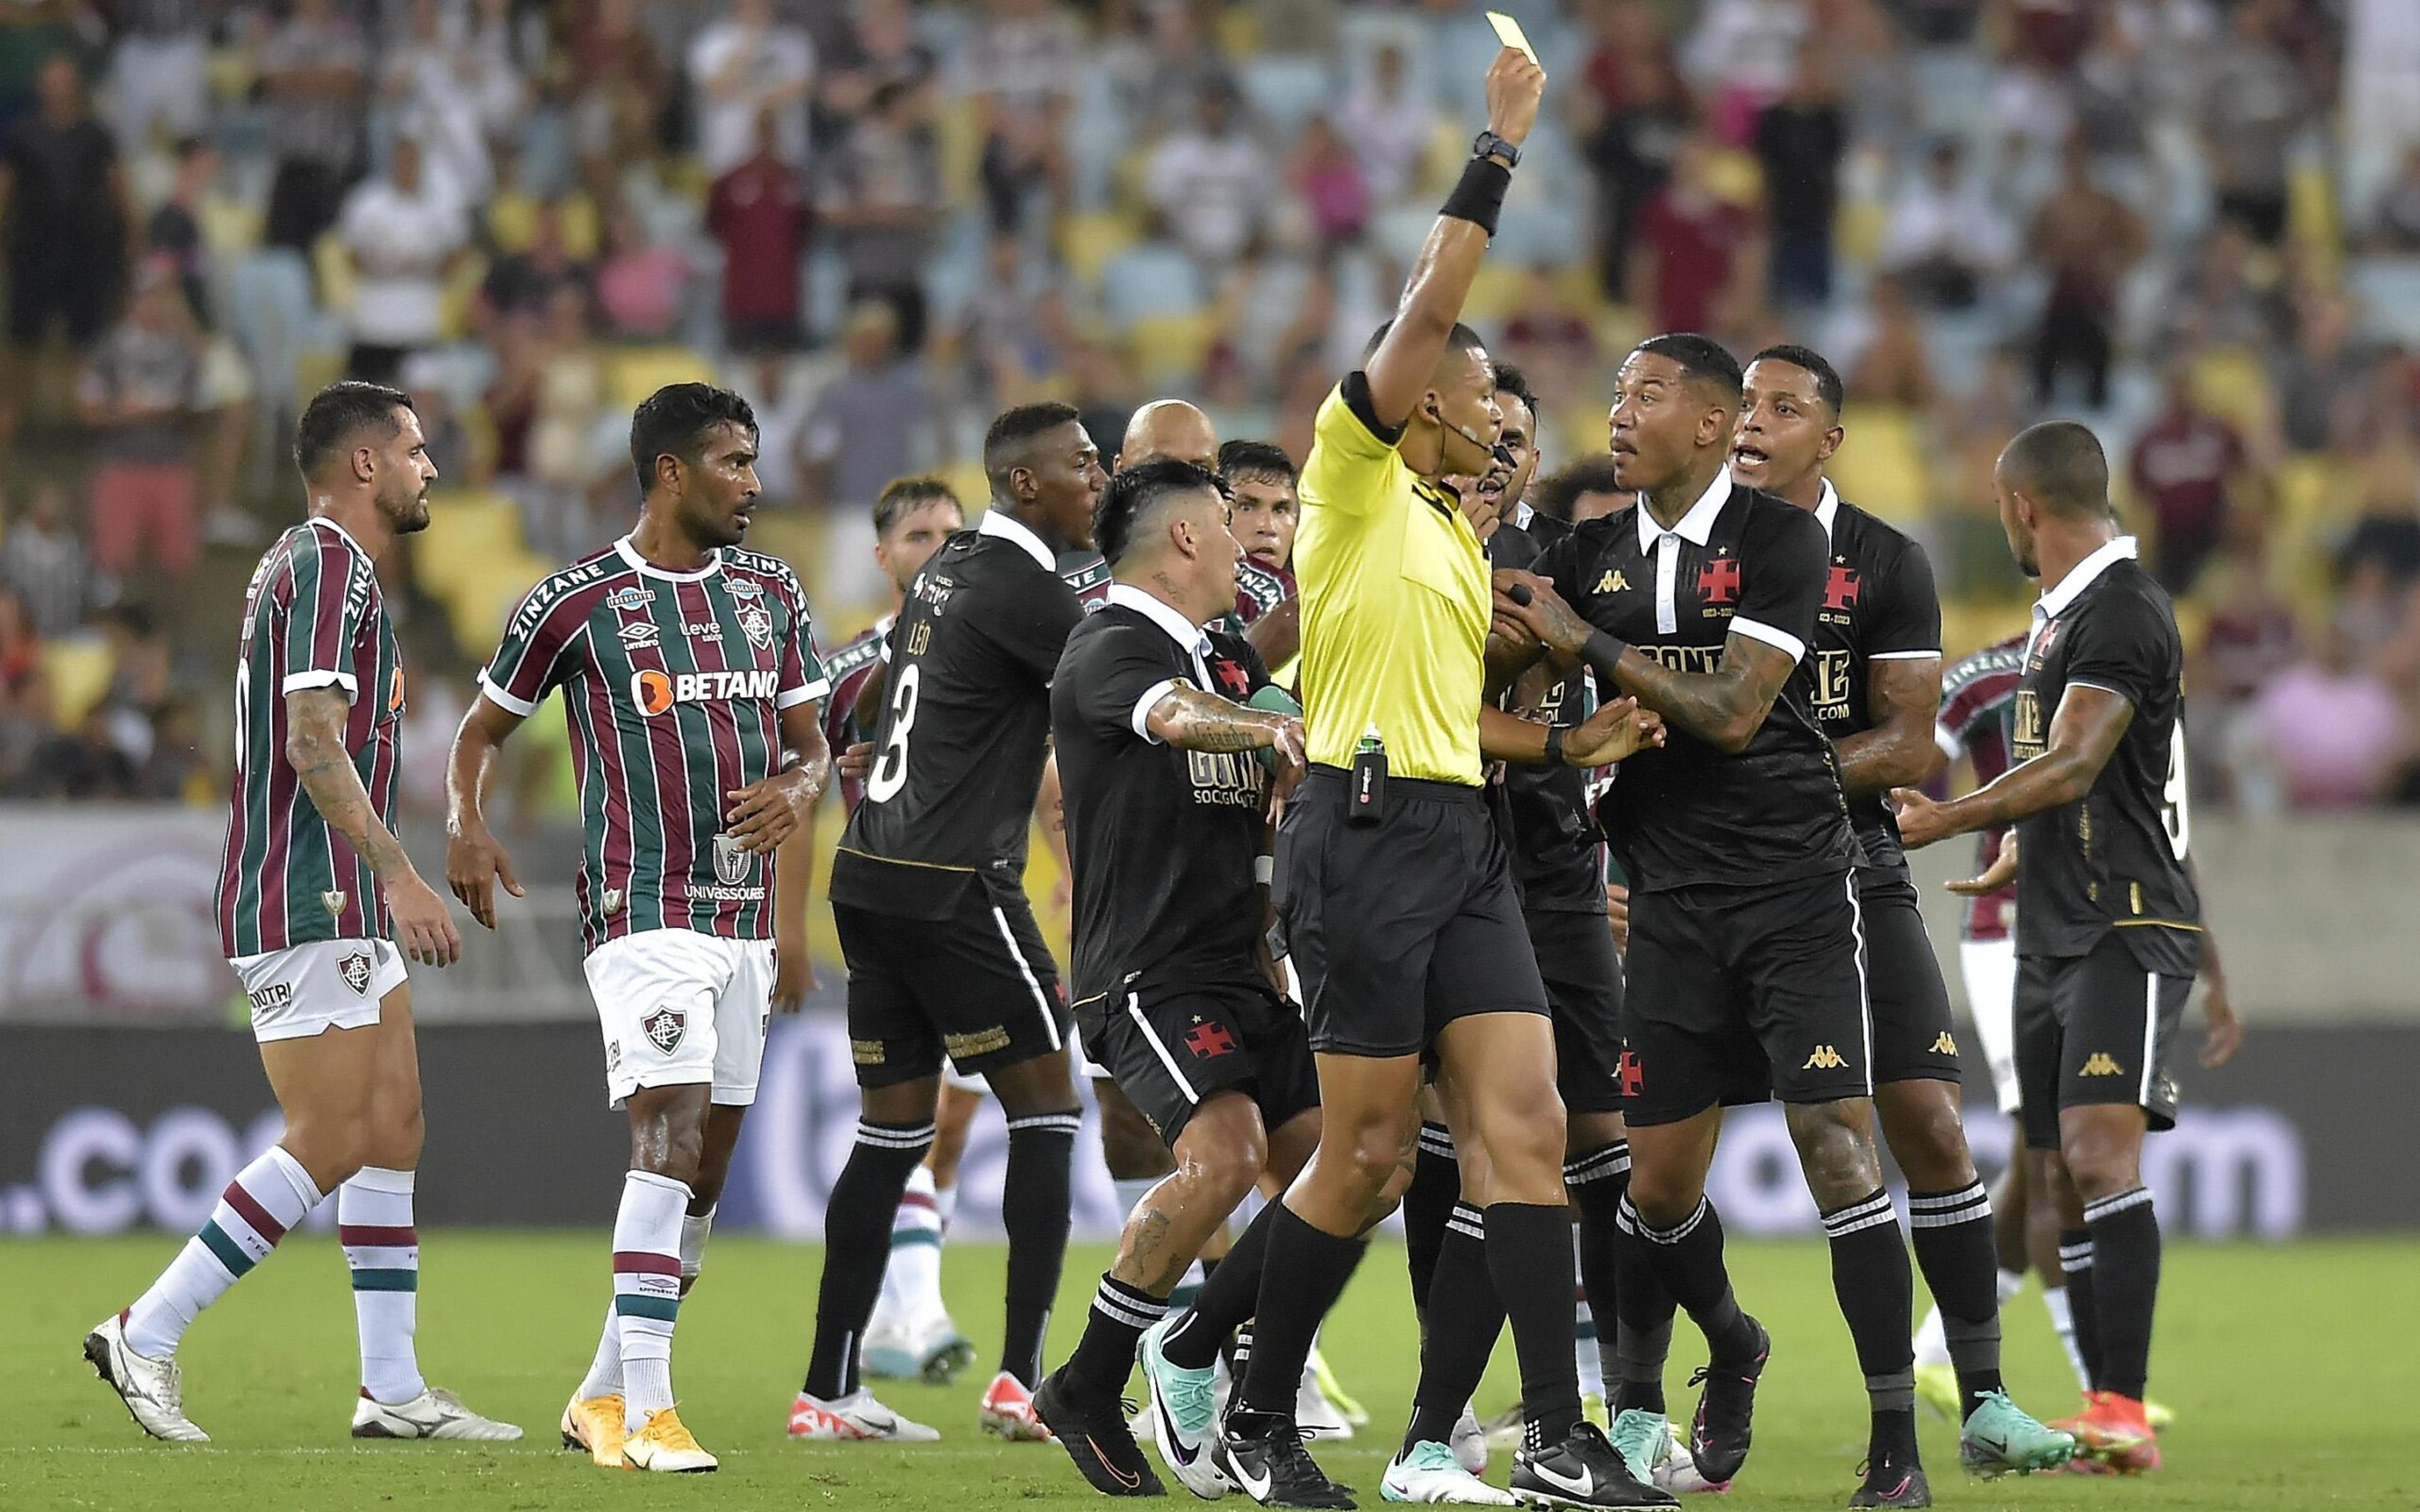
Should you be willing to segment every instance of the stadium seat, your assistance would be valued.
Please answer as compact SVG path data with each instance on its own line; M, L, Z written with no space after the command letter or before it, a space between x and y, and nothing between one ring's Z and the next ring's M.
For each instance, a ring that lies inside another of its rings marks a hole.
M1280 137L1289 137L1298 131L1311 116L1331 107L1337 92L1335 80L1324 59L1306 56L1250 56L1242 66L1239 80L1244 95L1269 128Z
M675 383L713 381L712 365L695 351L678 346L647 346L609 348L604 363L608 407L629 411L659 388Z
M1103 301L1109 317L1123 325L1148 317L1194 314L1206 304L1206 293L1200 272L1190 257L1170 243L1156 241L1138 244L1113 258L1103 268Z
M2256 353L2240 346L2207 349L2194 363L2193 388L2199 402L2242 433L2253 433L2264 428L2273 407L2267 373Z
M490 491L456 490L432 497L429 528L413 540L415 578L422 590L443 605L458 645L473 656L484 655L520 595L553 566L526 548L518 505L506 495Z
M1137 370L1147 387L1156 390L1179 388L1198 379L1210 346L1217 335L1215 317L1206 312L1190 314L1155 316L1136 320L1128 330L1128 341Z
M45 642L42 647L42 667L50 688L53 722L60 729L73 729L107 693L115 667L108 646L96 637L80 636Z
M322 234L311 248L312 270L317 281L319 307L332 312L349 312L353 308L357 295L357 280L350 252L334 231Z
M2420 344L2420 257L2377 257L2355 260L2348 270L2348 285L2363 304L2362 319L2380 340Z
M1098 287L1110 262L1140 243L1141 231L1134 216L1115 211L1074 213L1063 219L1058 228L1058 249L1064 266L1073 276L1089 287Z
M1831 463L1829 473L1840 494L1882 518L1904 526L1921 518L1930 510L1930 484L1918 418L1914 412L1897 406L1852 405L1844 418L1849 439Z

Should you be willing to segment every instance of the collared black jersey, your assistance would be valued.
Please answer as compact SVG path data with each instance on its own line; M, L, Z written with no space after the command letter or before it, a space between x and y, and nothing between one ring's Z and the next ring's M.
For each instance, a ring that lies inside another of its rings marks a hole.
M1147 733L1149 710L1179 683L1241 702L1267 682L1266 671L1248 642L1222 633L1199 632L1200 656L1143 612L1124 603L1109 602L1070 634L1052 687L1051 710L1073 872L1073 980L1078 1002L1115 990L1138 973L1158 980L1230 980L1251 972L1264 909L1254 870L1264 830L1268 774L1258 751L1187 751L1164 744Z
M1599 832L1589 807L1587 773L1575 767L1506 764L1492 795L1526 910L1604 914L1606 907ZM1526 526L1505 521L1487 544L1491 567L1532 570L1541 555L1574 528L1554 517L1532 513ZM1546 690L1538 707L1553 726L1569 732L1589 716L1590 678L1583 670ZM1503 704L1510 709L1514 702L1508 690Z
M1792 654L1800 665L1743 751L1729 754L1673 726L1663 748L1643 750L1621 764L1597 815L1635 892L1709 883L1762 887L1846 871L1859 859L1829 742L1816 723L1805 655L1824 590L1829 551L1823 530L1810 514L1776 498L1720 479L1672 532L1665 532L1640 504L1584 524L1541 557L1538 571L1589 622L1678 671L1707 674L1717 668L1732 630Z
M981 876L993 889L1021 889L1030 825L1043 768L1049 724L1048 687L1070 632L1084 616L1074 591L1016 540L970 529L953 535L918 576L891 631L891 661L872 769L834 859L830 893L834 902L902 918L949 918L970 877Z
M1829 520L1830 558L1807 660L1814 715L1827 736L1835 742L1874 727L1869 702L1871 663L1882 660L1941 657L1940 610L1932 573L1922 547L1902 532L1833 493L1827 485L1818 521ZM1906 861L1887 796L1878 794L1851 802L1851 819L1869 866L1904 872Z
M2133 719L2085 798L2020 821L2017 938L2021 956L2085 956L2114 927L2146 970L2187 976L2198 970L2200 915L2197 888L2185 862L2190 831L2181 692L2182 647L2168 594L2134 559L2132 538L2119 538L2080 565L2037 606L2012 716L2014 757L2021 763L2043 754L2059 703L2071 687L2086 686L2115 692L2133 705Z

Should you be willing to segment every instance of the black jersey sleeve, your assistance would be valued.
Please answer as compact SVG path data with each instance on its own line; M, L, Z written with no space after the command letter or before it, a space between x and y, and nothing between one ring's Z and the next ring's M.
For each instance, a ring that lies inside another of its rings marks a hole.
M1071 713L1085 730L1098 737L1123 731L1150 741L1145 718L1163 695L1180 682L1189 685L1192 679L1177 675L1164 648L1171 643L1156 627L1102 621L1069 639L1053 694L1063 720Z
M1584 526L1561 534L1534 557L1526 570L1548 580L1559 597L1575 608L1580 601L1584 585L1579 580L1584 555L1590 551L1599 532Z
M1812 514L1786 505L1759 511L1743 531L1740 545L1741 592L1730 630L1783 650L1795 662L1804 656L1823 595L1830 543L1823 525Z
M1010 663L1029 672L1035 680L1047 686L1059 666L1071 631L1085 619L1081 602L1054 577L1026 584L1022 575L1016 590L985 593L979 599L980 626Z
M1940 607L1933 574L1923 548L1911 539L1905 545L1878 586L1880 591L1866 627L1869 657L1892 657L1940 654L1942 647Z
M2065 633L2071 636L2065 679L2069 687L2080 684L2104 688L2126 698L2138 711L2156 702L2176 678L2179 656L2176 627L2159 605L2138 593L2102 593L2086 612L2072 614Z

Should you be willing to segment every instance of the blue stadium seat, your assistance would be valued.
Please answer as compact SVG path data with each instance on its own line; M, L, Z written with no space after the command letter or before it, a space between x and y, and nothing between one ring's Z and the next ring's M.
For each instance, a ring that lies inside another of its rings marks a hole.
M2405 343L2420 342L2420 257L2375 257L2357 260L2348 270L2348 285L2362 303L2365 323L2377 334Z
M1295 132L1312 116L1332 107L1337 95L1336 80L1325 60L1316 57L1270 55L1252 58L1241 65L1239 81L1244 93L1269 130L1285 136Z
M1207 293L1193 259L1171 243L1158 241L1143 243L1118 255L1103 270L1103 301L1111 318L1122 324L1151 316L1186 315L1197 312L1206 302Z

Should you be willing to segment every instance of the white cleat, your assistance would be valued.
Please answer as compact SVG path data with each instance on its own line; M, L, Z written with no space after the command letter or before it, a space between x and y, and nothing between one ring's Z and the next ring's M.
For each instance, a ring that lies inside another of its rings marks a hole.
M520 1427L489 1419L468 1409L452 1391L428 1387L418 1396L402 1404L381 1404L365 1395L357 1399L350 1434L356 1439L442 1440L486 1442L512 1442L524 1436Z
M1355 1426L1347 1415L1328 1396L1322 1386L1315 1369L1307 1365L1298 1384L1295 1410L1296 1426L1305 1441L1349 1441L1355 1436Z
M83 1341L83 1354L102 1381L116 1391L139 1427L151 1437L167 1442L208 1443L209 1436L184 1415L181 1407L181 1377L174 1356L157 1359L136 1353L125 1341L124 1311L100 1323Z
M792 1440L853 1442L880 1441L906 1443L938 1442L941 1436L934 1428L907 1419L876 1400L868 1388L862 1387L844 1397L830 1402L801 1393L795 1398L786 1431Z
M1008 1442L1052 1442L1053 1434L1038 1416L1032 1393L1013 1375L1002 1371L997 1375L984 1393L979 1405L979 1427Z
M1388 1462L1382 1480L1381 1496L1388 1503L1504 1506L1518 1504L1511 1493L1484 1483L1462 1464L1447 1445L1425 1440Z
M1699 1473L1683 1431L1676 1423L1668 1424L1668 1448L1665 1457L1655 1467L1652 1476L1653 1485L1678 1495L1703 1494L1721 1494L1730 1490L1730 1483L1710 1482Z
M1463 1470L1475 1476L1482 1473L1488 1462L1490 1446L1488 1435L1470 1408L1466 1407L1451 1430L1450 1446L1457 1462Z
M1152 1443L1172 1475L1198 1499L1219 1500L1234 1488L1215 1463L1214 1446L1219 1436L1220 1411L1216 1385L1216 1368L1191 1369L1174 1365L1161 1351L1162 1341L1176 1320L1165 1318L1144 1332L1138 1350L1139 1364L1146 1382L1147 1411L1156 1423Z

